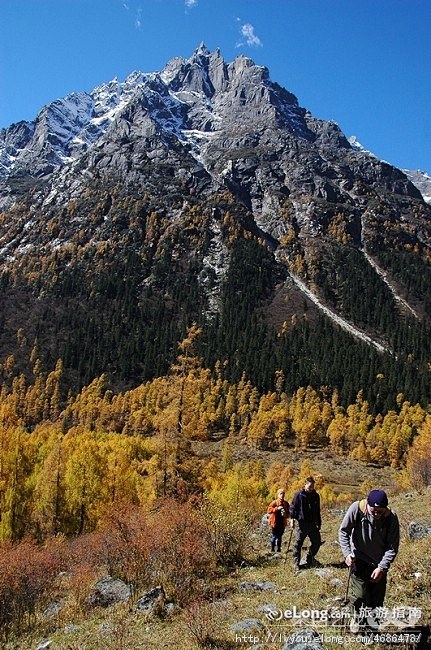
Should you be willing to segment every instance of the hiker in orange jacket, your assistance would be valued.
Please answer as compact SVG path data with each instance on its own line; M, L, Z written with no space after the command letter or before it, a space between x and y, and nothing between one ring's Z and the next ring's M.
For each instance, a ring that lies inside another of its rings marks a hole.
M277 551L281 551L282 538L290 515L290 507L289 502L284 499L285 493L284 489L280 488L277 492L277 498L269 504L267 511L270 516L268 521L272 531L271 540L271 551L275 552L275 546L277 543Z

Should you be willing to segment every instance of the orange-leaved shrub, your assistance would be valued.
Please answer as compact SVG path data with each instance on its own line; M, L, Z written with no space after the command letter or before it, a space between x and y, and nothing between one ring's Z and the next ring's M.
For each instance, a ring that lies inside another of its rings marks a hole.
M123 503L114 505L104 522L103 528L91 536L93 541L93 562L102 567L113 577L121 579L128 583L134 592L151 584L152 580L150 565L150 559L155 543L155 535L154 528L149 519L149 514L141 507L127 503Z
M26 540L17 544L4 543L0 549L0 638L7 639L12 632L18 635L28 629L35 616L56 600L67 599L67 613L84 611L88 604L88 595L94 582L107 574L128 582L136 599L145 591L158 585L162 586L168 599L175 601L182 606L207 599L209 578L220 565L229 565L243 556L245 539L249 536L248 521L250 514L248 509L228 507L213 503L206 499L197 504L190 501L183 502L172 498L164 498L154 503L150 512L141 506L123 503L115 505L98 531L69 540L62 538L53 538L43 546Z
M39 548L34 542L24 541L16 545L9 543L3 544L0 549L0 632L1 638L6 639L10 632L20 633L28 628L36 611L42 609L56 593L58 585L56 579L59 573L60 563L58 555L47 548Z
M100 541L94 533L79 536L76 538L65 543L62 548L62 560L65 571L62 581L62 587L63 595L67 597L68 603L68 608L71 612L80 613L86 609L86 605L89 592L92 586L104 571L100 562Z
M162 584L167 594L173 597L183 605L199 597L205 590L207 577L215 568L216 562L212 551L207 529L197 511L190 501L181 503L173 499L167 499L159 502L157 510L152 517L155 535L153 551L150 558L151 571L157 583Z
M183 604L201 593L204 583L203 579L215 565L206 528L200 516L190 502L182 503L174 499L168 498L157 501L151 512L146 512L142 507L123 504L113 508L102 530L91 537L98 542L93 546L93 560L111 575L124 580L131 586L135 595L139 595L139 591L159 585L163 586L167 596Z

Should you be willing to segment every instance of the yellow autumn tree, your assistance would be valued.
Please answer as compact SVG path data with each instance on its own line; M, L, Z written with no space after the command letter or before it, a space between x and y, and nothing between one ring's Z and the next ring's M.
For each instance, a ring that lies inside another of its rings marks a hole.
M3 447L1 451L1 465L2 489L0 493L0 540L16 540L21 538L25 531L31 514L31 499L33 488L32 476L37 457L38 451L34 437L21 427L10 427L2 441Z
M365 441L373 420L373 418L369 411L369 404L363 397L363 392L359 390L355 403L348 406L347 412L349 428L348 435L348 447L351 456L357 450ZM358 457L357 451L356 452L356 457Z
M398 413L393 410L388 411L383 418L379 429L378 436L374 435L377 446L380 450L380 456L382 447L385 451L384 457L382 462L396 468L401 467L404 463L404 458L411 443L416 435L424 420L425 416L425 411L418 405L413 406L408 402L404 400Z
M315 487L317 491L321 490L325 483L323 476L319 473L314 470L308 460L304 460L301 465L296 479L292 482L291 489L295 492L305 486L305 479L312 475L315 480Z
M259 407L257 411L252 417L249 425L247 429L247 439L250 444L256 447L264 449L270 449L278 446L286 441L290 432L289 414L287 402L283 399L280 400L276 392L264 394L259 403Z
M34 488L31 521L38 539L43 539L49 536L58 534L62 529L62 521L64 514L64 497L62 487L62 480L64 473L64 457L62 443L62 436L52 424L46 431L44 425L39 425L38 429L33 434L37 441L39 452L38 464L34 469Z
M275 495L276 491L280 488L290 489L290 485L293 477L293 468L289 465L285 465L281 460L276 460L272 462L267 471L265 479L268 487L269 495Z
M219 472L215 475L209 477L204 480L204 484L207 498L212 502L216 502L227 509L238 507L244 508L253 516L257 516L265 507L267 497L268 493L263 466L260 461L249 461L236 464L226 472Z
M406 465L407 475L412 488L421 490L431 484L431 415L427 415L419 433L414 440L408 452Z
M100 444L100 435L78 427L75 431L71 431L63 441L66 448L66 455L64 475L64 486L65 504L68 514L68 533L79 534L95 529L102 518L104 508L108 502L107 467L107 461Z
M374 427L372 427L367 435L366 444L367 451L371 462L375 462L380 465L386 464L387 458L387 452L382 437L381 432L383 421L383 416L379 413L375 419Z
M342 412L338 412L329 424L327 431L327 436L334 451L339 454L345 454L348 450L348 436L350 428L347 416Z
M296 447L304 449L310 446L320 446L326 442L326 432L332 417L332 409L330 404L325 400L312 388L309 386L306 388L299 388L293 396L289 405L289 412L291 420L291 426L296 438Z
M171 386L172 396L171 406L176 412L176 421L174 425L178 433L190 439L195 438L200 438L204 439L208 437L208 428L211 418L206 415L202 405L206 395L211 392L210 371L202 366L202 358L197 355L196 348L197 339L203 331L195 323L188 329L186 337L178 345L178 353L176 361L171 367L170 372L172 380Z

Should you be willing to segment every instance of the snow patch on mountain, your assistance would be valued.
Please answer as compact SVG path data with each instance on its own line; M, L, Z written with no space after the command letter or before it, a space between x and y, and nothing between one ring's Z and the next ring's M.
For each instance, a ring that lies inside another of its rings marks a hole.
M135 71L125 79L124 83L120 83L116 77L107 83L99 85L90 92L75 92L53 102L42 108L33 122L23 122L0 131L0 179L16 173L28 173L32 175L43 175L51 172L55 168L69 163L77 158L100 139L133 97L138 89L145 81L153 79L155 75L147 75Z
M408 170L403 170L406 175L409 179L417 188L421 193L425 202L431 205L431 175L426 172L419 170L410 171Z
M348 141L353 150L363 153L365 153L371 156L376 157L373 153L365 148L359 141L355 135L353 135L348 138Z
M268 70L262 66L256 66L248 57L238 56L231 64L226 63L218 50L211 54L202 42L190 59L173 58L161 72L144 73L137 71L131 73L122 84L115 78L94 88L91 92L76 92L45 106L32 123L23 123L0 131L0 180L16 175L43 177L81 157L103 137L118 118L123 116L126 123L135 106L139 104L152 121L161 138L173 136L190 146L190 152L199 164L203 164L205 145L210 141L212 133L222 133L242 107L247 105L248 119L267 119L269 124L281 120L293 132L309 137L303 118L303 110L298 107L297 98L270 81Z

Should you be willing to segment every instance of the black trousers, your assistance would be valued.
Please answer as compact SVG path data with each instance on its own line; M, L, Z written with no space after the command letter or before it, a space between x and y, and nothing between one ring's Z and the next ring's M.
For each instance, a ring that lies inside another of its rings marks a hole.
M320 531L315 523L313 522L298 521L298 524L296 528L296 539L293 551L293 559L295 563L299 564L301 556L302 547L305 540L308 536L311 544L306 557L307 563L310 564L320 548L321 544L321 538Z

